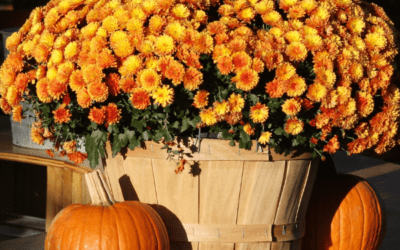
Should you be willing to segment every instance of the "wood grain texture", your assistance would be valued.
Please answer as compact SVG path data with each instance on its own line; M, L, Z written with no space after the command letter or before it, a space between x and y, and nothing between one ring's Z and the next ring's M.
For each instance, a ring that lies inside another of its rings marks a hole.
M152 160L149 158L137 158L127 157L123 163L124 169L126 174L120 182L125 200L138 200L144 203L157 204L157 196L155 186L153 169L152 164Z
M49 227L51 222L58 212L68 205L72 204L72 176L71 171L59 168L48 167L47 170L48 175L47 182L47 189L46 212L46 232Z
M243 167L243 161L203 161L200 167L202 170L200 177L200 203L199 224L212 224L235 225L237 220L238 204L242 179ZM234 244L232 243L199 243L199 250L206 250L219 249L234 250Z
M118 155L113 158L108 158L106 159L106 163L105 172L108 178L111 189L115 200L120 202L125 200L124 199L123 194L120 183L119 184L119 179L125 175L123 164L124 160L122 155ZM110 151L109 154L111 153Z
M193 176L189 173L190 169L186 167L183 172L178 174L175 173L176 165L175 161L167 161L164 159L152 159L152 163L155 185L157 193L157 201L158 205L155 208L156 210L162 218L167 228L170 239L178 238L179 239L187 239L186 233L181 223L198 223L199 219L199 176ZM193 249L197 249L197 242L192 242L191 244L175 242L176 248L188 250Z
M275 217L283 181L285 173L286 161L277 161L275 162L245 162L244 166L242 186L240 196L237 224L273 224ZM240 250L245 250L270 249L270 243L237 243L236 248Z

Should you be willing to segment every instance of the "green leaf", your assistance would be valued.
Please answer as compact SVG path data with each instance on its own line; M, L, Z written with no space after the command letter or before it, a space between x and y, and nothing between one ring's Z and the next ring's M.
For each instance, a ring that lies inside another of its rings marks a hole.
M254 106L258 101L258 97L254 94L249 94L248 97Z
M281 135L285 132L284 131L282 127L278 127L278 128L274 130L274 133L277 135Z
M235 142L234 142L233 138L232 138L229 144L231 146L235 146Z
M182 122L182 124L180 132L184 132L185 131L189 128L190 124L189 123L190 119L187 117L183 117Z
M126 145L128 141L128 135L126 134L114 134L112 148L112 154L114 158L119 152L120 152L122 147L126 146Z
M222 132L222 139L232 139L233 137L233 135L229 133L229 130L227 129L223 129Z
M107 131L110 133L118 134L119 133L119 129L117 125L115 124L111 124L113 125L109 125Z
M196 128L197 122L198 124L201 120L202 119L198 116L194 117L194 119L189 121L189 123L192 127Z
M175 129L179 129L180 127L180 122L178 121L176 121L170 126Z
M134 135L133 135L127 139L129 139L129 146L128 144L129 149L133 150L137 147L140 147L141 146L141 142L140 142L139 138Z
M175 150L170 152L174 154L176 155L179 155L181 153L179 151Z
M242 130L240 131L239 148L244 148L249 149L251 146L251 139L249 135L245 132Z
M145 127L146 127L146 123L145 120L141 119L132 119L131 126L132 127L136 128L135 129L141 133L143 132Z
M86 151L88 154L88 159L90 163L90 166L93 170L99 163L99 152L97 146L95 142L95 138L88 134L87 136L86 134L85 141L86 141L85 146Z

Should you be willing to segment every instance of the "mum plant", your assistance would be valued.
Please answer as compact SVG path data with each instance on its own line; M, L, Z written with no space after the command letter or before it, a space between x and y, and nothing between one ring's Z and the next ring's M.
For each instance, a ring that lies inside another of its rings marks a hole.
M342 149L353 155L373 147L380 155L395 146L400 110L400 91L393 82L394 58L397 53L392 23L381 7L358 0L176 0L52 0L44 7L36 8L22 27L7 39L6 46L10 53L0 69L0 104L5 113L12 114L14 121L20 121L23 117L21 102L30 102L38 120L32 126L31 139L41 145L45 139L54 140L72 160L78 163L88 157L93 168L97 165L99 156L105 157L104 144L110 140L114 156L125 146L135 150L145 139L168 144L177 136L196 136L199 130L221 133L223 139L231 140L231 145L238 143L240 148L251 148L253 138L261 144L267 144L277 152L288 154L294 150L312 151L315 158ZM83 137L87 155L76 150L76 140Z

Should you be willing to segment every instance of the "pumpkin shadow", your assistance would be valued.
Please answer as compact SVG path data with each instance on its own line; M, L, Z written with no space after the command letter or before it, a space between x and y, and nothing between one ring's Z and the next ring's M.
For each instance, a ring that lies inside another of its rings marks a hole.
M167 229L170 241L171 249L184 250L192 250L192 243L188 242L188 238L184 227L182 223L176 215L171 211L164 206L156 204L148 204L159 214L163 221ZM119 178L119 184L120 184L124 200L133 200L140 201L140 200L134 187L129 176L126 174ZM174 238L174 241L170 240Z

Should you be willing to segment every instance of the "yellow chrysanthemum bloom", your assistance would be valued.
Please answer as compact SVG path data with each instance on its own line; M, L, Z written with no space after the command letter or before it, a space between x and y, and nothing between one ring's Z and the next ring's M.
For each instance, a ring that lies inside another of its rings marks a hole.
M218 116L223 116L229 112L230 110L230 103L225 100L223 100L223 102L213 102L214 110Z
M140 86L148 92L150 93L156 90L161 84L161 76L153 69L144 69L140 71L137 76L137 82L139 85Z
M277 27L273 27L267 32L275 36L276 37L281 37L284 33L284 32L281 28Z
M163 87L158 87L152 94L152 98L155 100L154 104L159 104L164 108L172 103L173 103L174 95L174 90L168 86L166 85L161 86Z
M367 92L359 91L356 95L356 100L358 113L363 117L366 117L372 113L374 109L374 103L373 96Z
M271 136L272 138L272 133L268 131L264 132L262 132L260 138L258 140L259 143L264 145L270 142Z
M254 135L255 133L255 128L251 128L253 127L249 124L251 123L247 123L243 125L243 129L246 134L250 135Z
M282 109L282 110L286 115L293 116L297 115L300 112L301 108L301 103L294 98L290 98L292 99L288 99L281 105Z
M53 46L55 38L55 34L53 34L49 32L43 32L41 35L39 42L40 44L44 44L46 47L51 48Z
M349 73L351 77L354 81L358 81L359 80L363 77L364 73L364 71L363 67L360 63L356 62L355 62L350 66L349 71Z
M250 22L248 21L250 21L255 18L256 13L252 7L247 7L249 8L245 8L239 11L238 16L238 18L242 20Z
M304 44L306 47L308 49L312 51L316 51L320 49L322 47L323 43L322 38L318 35L308 35L304 37L306 38L305 39Z
M184 31L186 31L185 27L181 25L178 21L177 21L170 23L166 26L164 30L164 34L171 36L175 41L181 41L186 32Z
M253 121L255 123L263 123L268 119L269 113L269 108L265 105L258 102L256 105L251 107L250 110L250 117Z
M289 118L286 123L284 128L285 132L292 135L296 135L303 131L304 127L304 122L300 120L299 121L297 117L293 117L295 118Z
M230 80L235 83L236 83L236 87L244 91L249 91L255 88L258 83L259 79L258 73L255 71L249 68L245 67L237 71L237 75Z
M74 41L75 42L70 42L65 48L64 52L64 56L66 60L73 60L75 57L75 60L79 52L79 48L78 43Z
M263 0L255 4L254 8L257 13L262 15L274 9L274 1L270 0Z
M366 25L363 19L359 17L354 17L354 16L350 18L349 19L347 22L346 27L349 29L351 33L356 34L361 34Z
M126 39L116 42L112 48L115 54L116 55L120 57L127 57L131 55L133 51L134 48L132 46L129 40L127 39Z
M184 19L189 17L190 13L189 9L184 5L182 4L177 4L172 8L171 12L173 17L177 19Z
M29 32L29 34L34 35L40 34L44 28L42 23L35 23L37 24L33 24Z
M287 80L294 76L296 72L296 68L291 64L287 62L286 62L277 68L276 73L276 77L281 80Z
M299 0L281 0L279 3L279 7L284 10L286 11L290 9L289 8L295 5L298 1Z
M317 17L318 16L321 20L327 20L330 16L329 10L326 5L321 4L317 9L315 13Z
M285 32L284 38L290 43L294 42L298 42L302 40L302 36L301 36L300 32L296 31L290 31L286 33Z
M207 126L211 126L217 123L217 116L215 112L212 108L208 108L210 109L205 109L201 110L199 115L201 119L201 121L207 125Z
M156 11L158 7L157 5L157 1L153 0L147 0L142 3L142 8L145 13L149 15L154 13Z
M58 8L57 7L53 7L55 8L50 9L47 14L44 18L44 23L46 28L53 27L56 23L60 17L58 12Z
M317 2L314 0L303 0L300 2L300 6L302 7L309 13L317 7Z
M282 21L282 17L278 12L274 10L275 11L270 11L266 13L261 16L264 23L268 24L269 25L273 26Z
M231 108L231 112L235 113L236 112L241 112L244 107L245 102L241 95L239 94L232 93L230 97L229 96L228 101L229 103Z
M128 21L126 25L126 29L132 34L143 34L144 29L143 25L143 21L142 21L138 19L133 18L129 20Z
M138 7L133 9L132 9L130 13L132 18L135 18L140 20L145 21L147 17L146 13L141 9L143 8Z
M48 69L46 74L46 78L51 81L52 80L56 77L57 77L57 67L52 67Z
M151 34L157 34L161 31L163 26L165 25L165 21L163 17L159 15L154 15L150 18L149 23L149 30Z
M60 50L56 50L58 49L51 51L51 57L50 55L49 64L50 62L54 65L57 65L61 63L62 62L64 58L63 56L63 52Z
M172 37L167 35L158 36L155 42L155 53L159 56L163 56L172 54L172 53L175 49L174 41Z
M334 3L339 7L345 7L349 6L352 2L352 0L334 0Z
M386 38L382 35L378 33L371 33L367 34L364 40L369 50L380 50L384 48L385 47L387 42Z
M112 47L114 43L115 44L119 41L123 40L128 39L128 36L126 32L119 30L114 32L110 35L110 44Z
M285 51L285 54L289 56L290 60L295 61L304 61L307 56L308 51L307 50L306 46L301 42L291 42L287 47Z
M121 75L126 76L134 75L143 67L142 62L142 61L138 56L132 55L131 55L124 61L122 65L119 69L119 73L121 73Z
M314 83L308 87L307 97L311 100L317 102L321 102L325 97L327 93L327 91L326 87L319 83Z
M119 26L118 23L118 19L116 17L112 16L107 16L102 22L102 27L104 27L109 33L113 32L117 30Z

